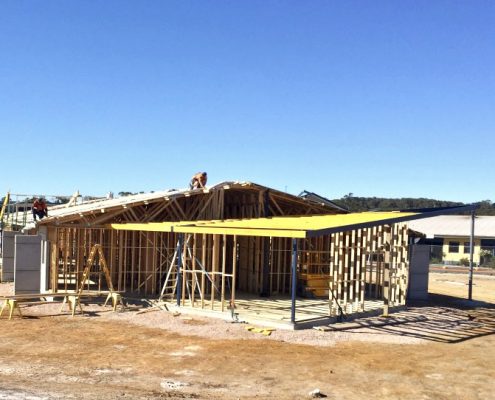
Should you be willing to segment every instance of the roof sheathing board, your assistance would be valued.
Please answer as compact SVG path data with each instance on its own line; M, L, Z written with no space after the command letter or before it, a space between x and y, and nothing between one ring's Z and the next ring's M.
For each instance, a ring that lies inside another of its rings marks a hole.
M375 213L370 212L366 213L359 213L339 215L323 215L307 217L281 217L219 221L195 221L137 224L111 224L112 229L154 231L184 233L192 233L221 234L247 236L302 238L326 234L327 229L335 232L351 230L360 225L365 224L372 226L390 223L398 218L405 219L413 217L416 213L405 213L395 212Z
M311 237L375 226L397 223L417 219L432 217L438 215L471 210L477 207L472 205L439 210L429 209L422 212L406 212L402 211L380 212L369 212L345 214L319 215L304 217L280 217L245 219L217 221L187 221L166 223L142 224L113 224L112 229L148 230L155 229L166 232L221 234L247 236L254 236L300 238Z
M319 236L330 233L346 231L366 226L373 226L386 224L394 222L399 218L402 220L406 220L416 215L415 213L389 212L379 213L367 212L369 213L358 213L338 215L321 215L306 217L278 217L240 220L214 221L207 222L183 223L179 224L173 228L175 232L190 233L231 234L246 236L262 236L283 237L302 238L306 237Z

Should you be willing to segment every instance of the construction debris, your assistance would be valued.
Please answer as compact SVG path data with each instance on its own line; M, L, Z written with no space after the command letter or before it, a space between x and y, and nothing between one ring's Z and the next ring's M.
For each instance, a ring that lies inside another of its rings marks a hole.
M169 311L167 304L163 301L159 300L157 301L155 300L141 299L144 303L146 303L151 307L136 312L136 314L141 314L149 312L161 310L164 311Z
M313 398L326 398L327 396L325 394L321 393L320 389L317 388L310 392L309 391L309 396Z
M272 332L276 330L277 329L271 328L264 328L251 326L247 326L245 329L248 331L256 333L260 333L264 335L265 336L270 336Z

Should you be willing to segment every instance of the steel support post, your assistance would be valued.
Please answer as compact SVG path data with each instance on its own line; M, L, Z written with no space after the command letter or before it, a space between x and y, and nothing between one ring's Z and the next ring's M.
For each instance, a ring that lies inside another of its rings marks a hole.
M474 261L473 263L474 245L474 240L475 218L475 212L474 209L471 213L471 223L470 244L470 249L469 270L468 295L468 299L472 301L472 293L473 277Z
M292 278L291 299L291 322L295 325L296 304L296 300L297 278L297 239L293 237L292 242L292 263L291 267L292 273Z
M179 233L178 237L177 260L177 273L176 290L177 306L180 306L182 294L182 251L184 238L184 234L183 233Z

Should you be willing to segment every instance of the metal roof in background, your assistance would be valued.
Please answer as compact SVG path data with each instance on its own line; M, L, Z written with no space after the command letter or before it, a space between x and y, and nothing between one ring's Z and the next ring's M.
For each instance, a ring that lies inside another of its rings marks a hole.
M471 215L443 215L423 220L418 220L412 221L408 224L411 230L425 234L427 238L444 237L469 237L471 228ZM495 238L495 216L477 216L475 219L475 237L480 238Z
M218 221L189 221L154 223L141 223L111 224L112 229L123 230L134 230L164 232L191 233L222 234L248 236L280 237L295 238L305 238L369 227L408 221L416 219L427 218L442 214L460 212L474 209L476 206L463 206L461 207L443 208L439 210L429 209L413 212L399 211L377 212L369 212L331 215L321 215L298 217L280 217L249 219L242 219Z

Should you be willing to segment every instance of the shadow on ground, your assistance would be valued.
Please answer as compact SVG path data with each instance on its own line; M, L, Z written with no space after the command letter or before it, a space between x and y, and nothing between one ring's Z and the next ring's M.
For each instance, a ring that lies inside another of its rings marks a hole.
M495 304L478 301L470 301L444 295L432 294L427 302L418 302L408 305L407 310L394 313L390 323L378 326L372 326L364 320L354 322L363 326L354 327L350 326L349 332L363 332L363 328L368 333L401 335L430 341L446 343L457 343L476 338L495 334Z

